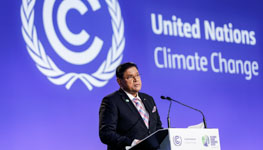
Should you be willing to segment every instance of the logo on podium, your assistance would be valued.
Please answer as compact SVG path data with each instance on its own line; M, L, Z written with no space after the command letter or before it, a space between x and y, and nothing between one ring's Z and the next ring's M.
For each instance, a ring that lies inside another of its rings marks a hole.
M174 144L177 146L181 146L182 144L182 140L181 136L174 136L173 139Z
M205 136L202 136L202 142L205 147L208 147L210 143L209 137L207 135L203 135Z

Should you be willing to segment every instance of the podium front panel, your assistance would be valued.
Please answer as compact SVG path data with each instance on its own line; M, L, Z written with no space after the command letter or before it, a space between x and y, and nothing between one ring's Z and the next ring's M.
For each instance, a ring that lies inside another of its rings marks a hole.
M171 150L220 150L220 143L218 129L180 129L172 128L170 129L169 130L169 136L170 146Z

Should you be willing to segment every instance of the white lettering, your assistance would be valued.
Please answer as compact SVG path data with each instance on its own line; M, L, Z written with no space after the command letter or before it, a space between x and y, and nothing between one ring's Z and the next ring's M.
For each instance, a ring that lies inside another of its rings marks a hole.
M253 75L256 76L260 75L259 74L258 70L259 68L258 63L255 61L252 62L247 60L244 61L240 60L229 59L223 58L221 53L219 52L220 53L213 52L211 55L211 65L212 71L216 72L217 73L221 73L238 74L244 74L246 80L251 80ZM214 64L218 64L218 66L217 66Z

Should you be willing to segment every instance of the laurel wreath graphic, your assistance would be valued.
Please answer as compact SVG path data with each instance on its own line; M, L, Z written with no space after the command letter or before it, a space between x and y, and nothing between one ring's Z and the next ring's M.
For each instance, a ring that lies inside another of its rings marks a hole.
M104 60L96 72L95 72L90 75L86 73L76 73L72 72L66 73L59 69L50 57L46 54L43 46L41 42L38 38L36 28L34 24L34 7L36 0L22 0L21 10L22 30L22 34L26 43L28 52L35 63L40 72L46 76L51 82L57 85L65 85L66 89L70 89L73 83L78 79L82 81L90 91L93 89L93 86L97 87L101 87L107 84L110 79L114 76L116 67L121 63L123 57L122 53L124 49L125 44L124 29L124 23L122 18L119 4L117 0L105 0L108 6L108 10L110 14L113 32L112 39L112 46L108 51L106 60Z

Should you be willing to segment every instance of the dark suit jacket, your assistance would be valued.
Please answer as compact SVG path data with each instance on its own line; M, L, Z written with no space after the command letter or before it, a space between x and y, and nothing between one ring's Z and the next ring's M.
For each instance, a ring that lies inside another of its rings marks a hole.
M143 93L139 93L139 97L140 97L146 109L149 114L149 130L146 126L144 122L136 108L132 102L124 91L121 89L103 98L100 108L99 115L99 132L100 138L102 142L108 145L108 150L124 150L126 146L130 146L133 140L137 139L141 140L155 131L162 128L162 124L157 110L153 112L154 108L156 105L152 97L148 95Z

